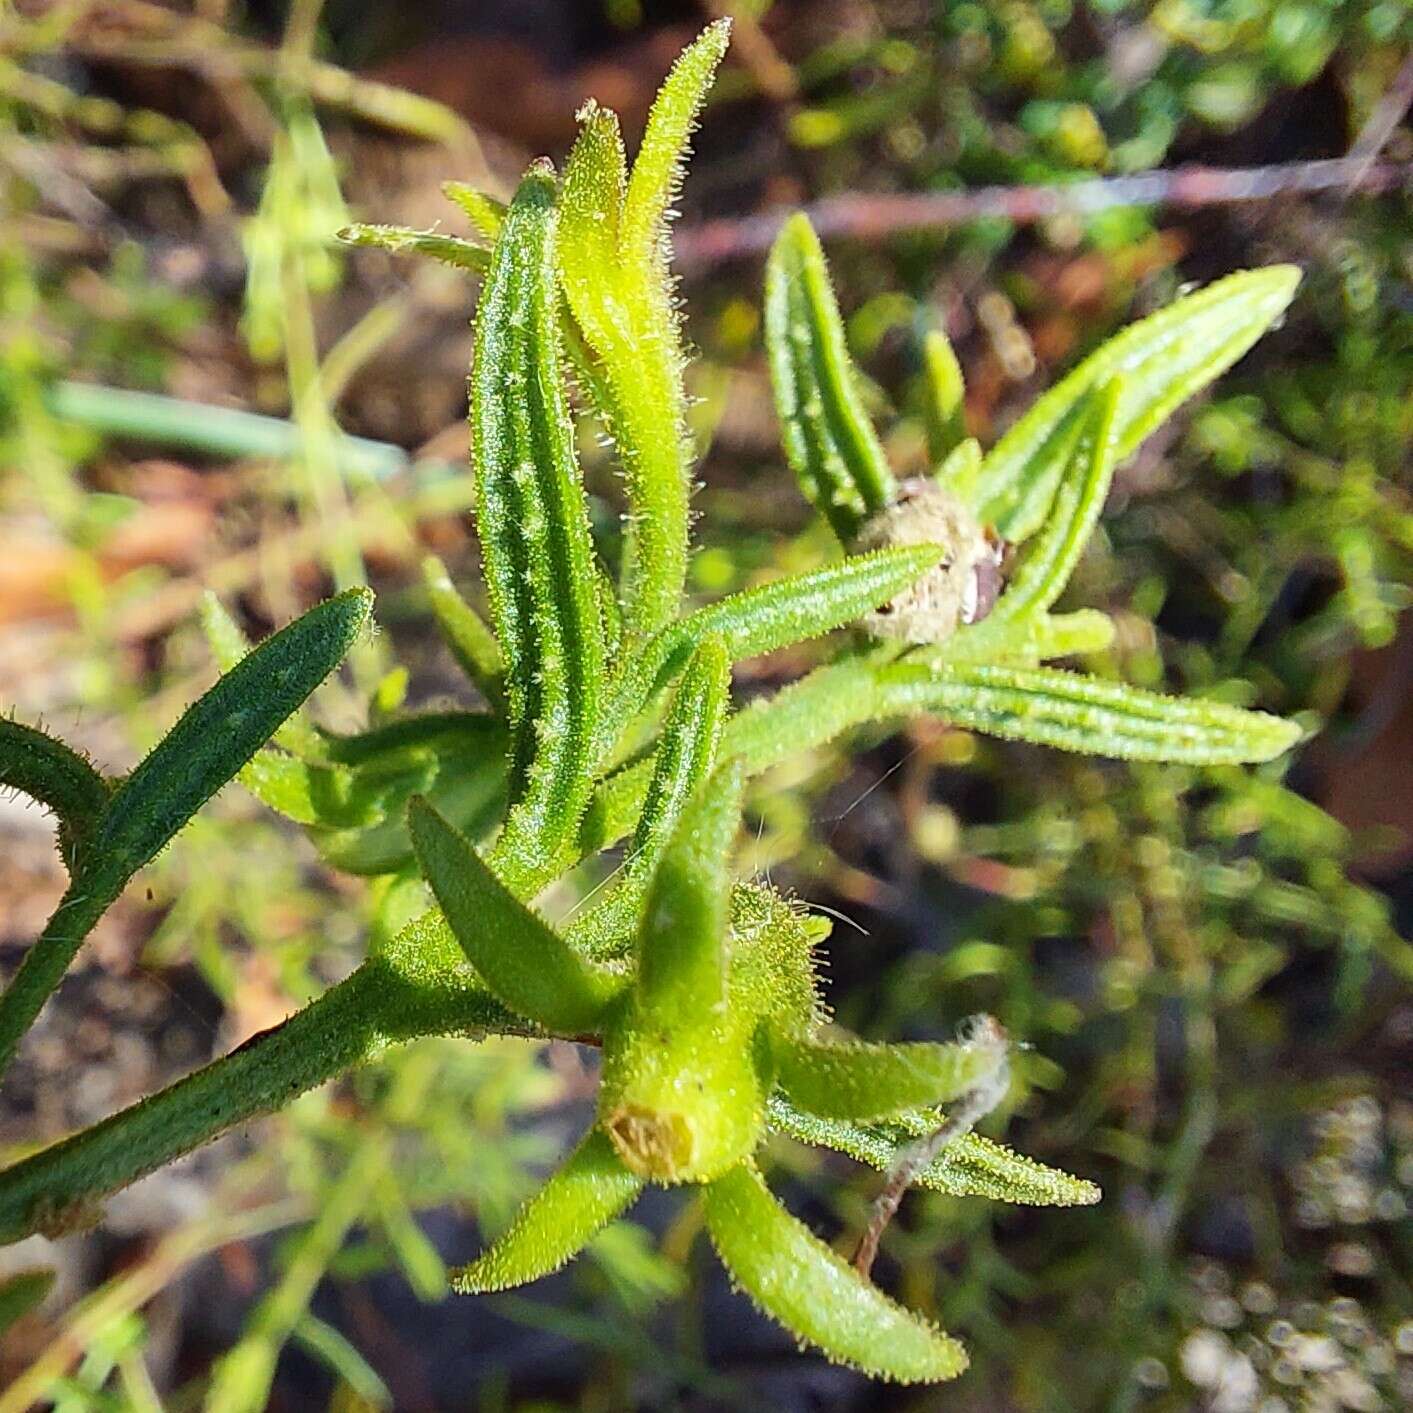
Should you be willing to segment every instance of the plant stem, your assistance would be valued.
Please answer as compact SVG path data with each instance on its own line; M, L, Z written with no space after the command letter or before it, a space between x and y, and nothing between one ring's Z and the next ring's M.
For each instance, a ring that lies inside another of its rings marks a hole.
M84 882L70 885L42 933L27 952L17 972L0 997L0 1078L4 1073L21 1040L54 990L60 983L79 946L121 890Z
M13 1242L36 1230L57 1234L92 1220L98 1200L252 1117L278 1108L391 1044L431 1034L480 1034L489 1028L523 1034L529 1030L478 986L469 968L424 955L378 955L362 965L351 976L279 1026L259 1034L231 1053L99 1124L43 1150L0 1173L0 1243Z

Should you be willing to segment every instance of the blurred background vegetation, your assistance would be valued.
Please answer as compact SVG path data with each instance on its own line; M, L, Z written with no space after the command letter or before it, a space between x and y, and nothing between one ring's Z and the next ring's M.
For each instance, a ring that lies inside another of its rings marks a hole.
M336 586L371 582L382 632L318 700L324 722L351 729L369 688L387 709L463 691L435 633L417 564L429 549L473 580L463 420L472 290L458 273L337 248L331 235L351 218L457 227L437 189L450 176L502 194L535 152L561 157L587 95L621 109L631 138L672 55L713 14L737 15L736 43L705 120L679 226L702 486L693 591L710 596L829 553L782 467L760 345L760 253L741 219L828 197L1009 188L970 216L830 244L851 337L899 469L926 464L919 377L925 332L945 327L967 368L969 429L988 442L1054 376L1120 324L1229 269L1294 259L1307 276L1288 323L1124 469L1075 594L1120 619L1118 644L1091 669L1299 714L1322 734L1294 760L1252 772L1101 765L928 724L862 737L776 772L752 797L749 863L840 919L828 952L838 1018L867 1036L933 1038L983 1008L1028 1045L1001 1126L1029 1153L1104 1184L1100 1207L1044 1214L914 1194L886 1239L877 1278L969 1339L976 1367L959 1385L903 1394L805 1357L731 1292L702 1247L696 1210L649 1199L566 1273L516 1297L445 1298L445 1263L469 1259L588 1120L591 1059L566 1046L428 1041L405 1049L117 1197L94 1233L0 1250L0 1410L250 1409L250 1369L276 1366L272 1409L1374 1410L1413 1406L1413 770L1413 631L1404 625L1413 556L1412 12L1404 0L444 0L417 6L337 0L12 0L0 6L0 703L122 769L215 674L195 619L209 587L259 636ZM306 839L230 788L109 914L23 1052L0 1103L0 1146L11 1156L96 1120L276 1021L351 969L378 915L379 886L329 868ZM17 801L0 803L0 969L12 970L63 887L45 818ZM826 1235L857 1227L877 1178L782 1143L778 1178L789 1203ZM1034 214L1033 187L1192 165L1279 172L1227 179L1203 205L1169 183L1087 214ZM583 451L605 539L617 525L613 468L592 440ZM805 666L799 654L738 675L746 696Z

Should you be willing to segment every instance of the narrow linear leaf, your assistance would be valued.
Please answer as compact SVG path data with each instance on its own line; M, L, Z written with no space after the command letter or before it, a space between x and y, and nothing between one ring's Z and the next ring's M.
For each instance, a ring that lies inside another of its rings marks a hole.
M1280 265L1230 275L1134 324L1110 340L1034 404L987 455L977 487L981 517L1010 542L1024 541L1042 524L1063 469L1063 437L1085 394L1121 372L1126 384L1117 415L1116 457L1121 463L1179 405L1235 363L1288 307L1301 276L1295 266Z
M680 58L653 107L632 177L628 176L616 117L592 102L581 111L581 134L566 164L560 266L566 300L585 342L584 355L574 352L574 364L604 418L624 465L628 505L621 575L621 593L626 640L639 643L674 618L685 580L689 514L691 443L686 430L682 348L669 271L669 230L665 212L679 182L687 135L725 44L729 28L715 24Z
M228 672L251 652L252 645L239 625L214 592L207 590L203 595L199 611L200 625L220 672ZM305 710L300 708L290 714L272 735L274 742L293 754L312 761L324 760L325 754L317 728L311 723Z
M976 497L976 483L980 473L983 460L980 444L975 438L967 438L956 445L938 466L934 474L936 482L968 507L974 506Z
M355 223L344 227L337 232L337 238L343 243L354 246L379 249L398 255L411 254L425 256L478 276L484 276L489 267L490 253L486 248L456 236L433 230L418 230L398 226Z
M814 1040L799 1036L772 1035L770 1045L778 1083L791 1104L822 1117L862 1121L938 1104L966 1092L995 1074L998 1062L998 1047L967 1042L874 1044Z
M886 714L930 710L957 724L998 736L1114 758L1204 765L1252 763L1270 760L1291 747L1301 735L1299 726L1277 717L1200 699L1170 697L1060 669L977 664L944 664L933 669L902 664L880 670L878 705Z
M490 243L498 238L507 213L506 204L461 182L448 181L443 183L441 189L444 195L462 210L480 236Z
M505 665L512 743L512 809L502 841L503 851L527 867L549 854L576 828L591 789L590 754L604 671L604 650L586 503L578 471L561 374L554 241L554 180L552 171L535 166L521 183L497 243L478 312L471 377L471 399L478 524L495 627Z
M279 726L342 659L367 619L373 596L367 589L352 589L316 607L253 650L182 715L168 734L111 795L85 846L83 866L0 999L0 1074L8 1064L20 1040L62 977L82 942L134 873L153 858L200 806L237 773Z
M181 826L242 767L342 660L366 622L372 602L371 592L361 588L348 591L314 608L252 650L184 713L171 730L114 793L92 841L92 854L105 884L118 888L169 841Z
M572 944L593 956L619 950L623 941L635 932L646 880L651 877L686 805L710 775L729 699L730 665L719 641L711 637L699 647L687 665L665 716L651 764L651 775L635 803L641 805L621 879L601 904L582 914L566 931Z
M455 588L442 560L429 554L422 562L422 576L439 629L458 664L496 710L505 710L503 665L499 646L494 636L476 611Z
M698 1029L725 1006L728 964L726 946L729 917L730 851L740 825L744 779L739 769L727 769L708 780L685 809L653 875L638 936L638 962L635 985L638 1015L667 1033Z
M785 223L770 253L766 272L765 317L766 346L786 455L805 496L823 513L843 545L850 545L864 518L893 502L897 487L858 390L858 378L848 353L843 327L819 240L802 212Z
M937 662L956 663L967 661L999 662L1003 661L1040 662L1055 658L1103 652L1113 644L1116 631L1115 622L1106 614L1092 608L1057 615L1041 612L1032 616L1004 621L987 631L990 619L963 628L934 655Z
M335 1327L306 1310L291 1330L291 1339L322 1363L355 1394L365 1409L389 1408L393 1406L392 1395L381 1378L349 1339Z
M509 1229L476 1261L451 1273L454 1290L471 1294L514 1288L554 1272L579 1253L596 1234L626 1210L642 1190L644 1180L624 1167L608 1138L597 1127L589 1132L566 1162L520 1210Z
M720 639L709 637L700 644L688 662L663 722L645 801L632 842L633 867L653 870L662 850L673 833L689 800L703 787L711 770L729 704L730 662Z
M964 377L953 346L944 331L935 328L925 335L923 349L925 401L924 410L930 460L934 467L941 467L952 452L967 439L965 420Z
M967 1354L956 1340L888 1298L779 1205L752 1164L744 1163L707 1187L706 1220L713 1244L730 1274L761 1308L798 1336L817 1346L832 1360L854 1367L874 1377L908 1383L940 1381L955 1377L967 1367Z
M689 139L730 40L731 21L723 18L713 23L678 57L655 98L628 184L623 205L622 242L626 261L635 262L654 257L665 259L666 216L680 189L689 150Z
M420 797L413 799L408 810L411 839L424 875L467 957L493 994L522 1016L551 1030L572 1034L592 1030L601 1018L607 1004L623 983L623 978L593 966L575 954L563 939L506 888L464 838Z
M109 802L109 784L84 757L44 731L7 718L0 718L0 787L14 789L47 808L56 817L58 846L66 867L72 876L86 857L85 842Z
M1047 610L1063 593L1098 521L1108 495L1116 463L1118 409L1123 395L1123 378L1116 375L1085 398L1085 415L1076 422L1079 429L1069 461L1070 468L1058 485L1046 521L1019 562L991 617L981 627L994 623L993 633L1004 623Z
M914 1179L918 1185L953 1196L976 1196L1023 1205L1042 1206L1092 1205L1102 1198L1098 1186L1031 1159L970 1131L957 1137ZM889 1123L865 1125L805 1113L778 1093L768 1101L767 1115L770 1128L802 1143L833 1149L886 1173L893 1168L900 1150L912 1141L935 1131L943 1121L943 1114L936 1110L904 1116Z
M715 635L732 661L769 652L822 634L850 622L893 598L939 561L944 550L938 545L907 545L855 556L820 570L771 582L727 597L694 612L656 635L626 666L612 692L613 705L605 714L604 750L613 743L606 733L622 728L682 665L697 644Z

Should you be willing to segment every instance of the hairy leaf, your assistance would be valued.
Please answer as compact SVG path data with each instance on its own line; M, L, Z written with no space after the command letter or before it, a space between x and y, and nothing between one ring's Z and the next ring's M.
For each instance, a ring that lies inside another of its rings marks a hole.
M1006 622L1033 615L1048 609L1064 591L1103 509L1116 463L1117 412L1123 393L1123 377L1114 377L1086 397L1086 415L1076 423L1078 431L1068 461L1072 469L1063 477L1055 493L1047 519L1019 563L992 614L981 627L997 631Z
M852 621L898 594L939 561L943 551L940 546L908 545L852 556L837 565L764 584L726 597L683 618L658 634L627 664L612 692L613 706L605 713L603 750L616 738L606 734L622 728L667 680L679 670L697 644L715 635L732 661L769 652L817 636Z
M959 1135L915 1180L918 1185L957 1197L974 1196L1023 1205L1042 1206L1092 1205L1101 1199L1098 1186L1032 1160L972 1132ZM834 1149L882 1171L890 1171L904 1146L935 1131L945 1119L940 1111L906 1115L890 1122L866 1126L803 1112L778 1093L771 1098L766 1109L771 1128L802 1143Z
M566 299L587 345L591 388L623 461L629 507L622 568L622 599L627 640L639 642L672 620L686 575L690 447L685 424L681 341L671 295L667 209L679 181L690 129L728 40L729 25L714 24L680 57L653 107L632 176L627 176L616 117L591 102L581 113L582 130L565 167L560 265Z
M444 565L438 557L429 555L422 562L423 579L439 629L457 662L493 706L502 712L505 708L503 664L498 643L475 609L456 590Z
M726 1004L727 942L730 849L740 825L743 779L739 770L729 770L708 780L683 813L654 873L640 925L635 990L640 1014L667 1033L700 1027L703 1020Z
M442 193L463 211L481 237L490 242L494 242L498 238L508 210L505 203L487 195L462 182L446 181L441 186Z
M805 495L825 516L843 544L850 545L864 518L893 502L897 487L859 392L823 253L809 221L801 212L785 222L767 263L765 309L767 352L786 454Z
M986 456L978 486L980 516L1010 542L1026 540L1043 521L1063 470L1066 437L1086 393L1121 372L1125 381L1116 421L1116 460L1123 461L1178 406L1237 361L1287 308L1301 276L1295 266L1280 265L1227 276L1127 328L1102 346L1034 404Z
M497 243L478 312L471 377L471 413L479 530L495 628L504 660L512 739L512 810L500 845L520 870L534 867L574 831L589 794L591 737L600 706L604 651L585 498L577 469L561 374L554 247L554 177L536 165L521 183Z
M907 1383L939 1381L958 1376L969 1362L960 1343L888 1298L777 1203L754 1166L745 1162L707 1187L706 1220L713 1243L728 1271L760 1308L835 1361L855 1367L872 1376Z
M476 1261L451 1273L453 1286L461 1294L503 1290L524 1284L554 1272L579 1253L591 1238L628 1208L641 1191L645 1181L624 1166L606 1135L597 1127L591 1130L563 1165L521 1209L510 1226Z
M1207 700L1165 696L1055 668L943 663L933 669L901 663L878 672L880 714L891 715L920 710L932 711L957 724L1002 737L1121 759L1179 762L1194 765L1239 764L1270 760L1291 747L1300 736L1300 727L1280 718Z
M458 237L433 230L418 230L397 226L354 223L340 229L336 237L345 244L381 249L394 254L413 254L426 256L479 276L484 276L490 265L490 252L484 247Z
M954 349L946 334L940 330L929 330L925 337L923 349L925 398L924 409L930 459L935 468L940 468L955 449L967 440L964 397L965 388L963 374Z
M409 829L421 868L463 950L492 993L519 1014L554 1031L576 1033L593 1029L624 979L583 961L547 924L524 905L502 883L463 837L421 798L414 798L409 808Z
M960 1042L873 1044L809 1039L802 1036L776 1034L770 1039L778 1083L791 1104L823 1117L857 1120L875 1119L936 1104L961 1095L993 1075L998 1063L997 1045Z

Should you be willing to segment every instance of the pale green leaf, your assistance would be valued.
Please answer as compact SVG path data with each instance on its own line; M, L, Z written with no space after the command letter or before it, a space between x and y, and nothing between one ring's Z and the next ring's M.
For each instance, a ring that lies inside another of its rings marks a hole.
M1086 393L1120 373L1126 382L1117 414L1116 457L1121 463L1175 408L1234 364L1281 315L1293 297L1301 274L1295 266L1282 265L1236 273L1182 298L1110 339L1032 406L985 458L978 487L981 518L1012 543L1027 539L1043 521L1064 468L1064 443Z
M967 1356L959 1343L927 1321L892 1301L778 1204L753 1166L746 1162L707 1187L706 1221L714 1246L731 1275L760 1308L800 1338L814 1344L830 1358L877 1378L907 1383L931 1382L954 1378L967 1367Z

